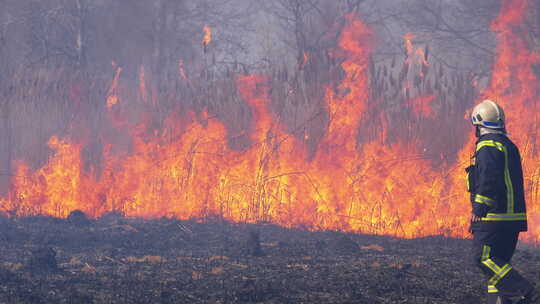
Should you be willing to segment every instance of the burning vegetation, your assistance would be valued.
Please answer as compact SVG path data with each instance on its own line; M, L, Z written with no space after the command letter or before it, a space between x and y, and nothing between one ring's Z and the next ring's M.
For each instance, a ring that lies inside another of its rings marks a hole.
M128 64L109 52L106 64L94 69L92 61L91 43L111 43L120 53L126 51L115 41L85 30L91 14L105 8L81 0L70 10L59 9L56 13L74 13L64 20L78 43L54 56L56 40L43 40L43 46L31 45L47 57L28 69L12 68L0 84L0 104L5 136L2 148L5 175L0 203L4 240L13 246L2 249L8 258L3 271L9 286L32 284L30 278L18 272L47 268L38 281L52 289L82 274L81 291L103 283L125 291L124 299L163 303L223 301L282 303L289 301L335 303L364 299L370 303L393 303L405 299L411 303L478 303L479 295L471 291L464 296L446 295L449 302L427 290L413 297L395 291L402 277L412 276L411 285L429 286L429 265L419 257L433 253L438 245L449 246L456 255L468 236L470 209L464 169L469 164L474 138L467 111L476 101L489 97L507 109L508 127L514 141L521 147L530 229L521 238L530 245L540 241L540 146L538 110L540 63L538 4L525 0L502 0L499 5L486 5L473 8L492 12L488 34L494 47L480 47L459 29L454 38L491 58L487 73L457 68L448 62L444 48L430 43L438 38L420 25L412 25L394 41L399 52L383 52L386 41L380 24L370 21L369 1L340 1L339 9L321 0L315 13L302 1L278 1L261 10L284 24L289 22L283 11L298 19L291 31L295 54L281 62L264 57L258 64L230 56L230 50L248 40L247 25L222 21L241 17L232 9L237 1L200 1L206 5L161 0L155 2L151 54ZM333 283L309 286L287 281L291 276L324 275L352 282L343 300L335 297L344 290ZM115 294L73 291L77 303L119 301ZM30 301L31 293L17 289L0 300ZM374 288L383 279L394 296L358 291ZM17 255L33 235L45 238L30 252ZM146 295L135 290L160 272L161 276ZM12 19L0 30L0 53ZM166 36L186 30L176 46ZM294 239L308 238L297 244L278 238L283 233ZM274 277L264 282L259 280L265 267ZM179 19L206 16L200 20L190 18L188 31ZM203 20L216 15L211 10L223 12L222 20ZM39 296L58 301L39 286ZM63 273L45 283L45 276L59 271ZM421 244L432 251L421 254L416 248ZM233 31L244 38L231 43ZM290 285L293 289L290 294L278 294ZM329 13L316 21L312 14ZM428 236L455 237L459 240L432 238ZM287 258L283 265L271 257ZM352 260L354 274L346 275ZM114 16L104 21L118 25ZM381 274L374 282L371 270ZM136 5L129 6L133 11L145 9ZM140 280L132 284L129 280L136 275ZM181 280L184 292L175 288ZM165 273L178 279L169 282ZM41 233L37 227L51 227Z
M536 228L538 208L535 203L538 191L536 140L536 119L521 119L535 112L538 79L533 70L539 59L523 31L527 3L523 1L504 1L500 16L491 23L498 45L490 84L480 92L473 85L473 78L448 73L441 64L430 61L429 48L414 45L415 35L407 32L402 40L406 56L401 64L394 57L390 65L374 63L373 53L377 43L374 31L354 13L345 16L334 47L328 52L332 77L319 85L320 102L292 105L311 90L297 85L314 86L305 79L283 93L284 71L274 75L227 72L234 81L211 79L215 86L211 88L191 83L181 61L177 85L203 93L194 107L182 96L154 87L141 65L138 80L138 90L130 90L122 78L125 74L120 64L113 63L113 77L104 99L88 99L88 84L80 80L66 83L73 103L101 112L101 124L110 127L94 129L95 135L84 131L90 122L80 115L68 127L88 134L72 136L61 134L51 136L47 143L50 153L46 162L33 169L24 159L16 159L8 192L0 203L5 213L20 216L41 214L65 218L72 210L81 210L94 218L110 211L118 211L130 216L152 218L164 216L186 219L217 217L236 222L271 222L282 226L392 235L407 238L431 235L466 237L469 205L463 183L463 168L467 163L472 140L467 129L455 126L467 124L457 106L468 106L482 96L497 100L509 109L509 127L519 145L525 146L523 157L527 180L532 229L525 238L536 242L540 235ZM98 146L97 157L89 161L84 154L93 140ZM205 52L212 39L212 30L206 24L202 29ZM302 52L301 65L305 71L315 59ZM289 111L306 112L292 120ZM321 126L310 129L315 122Z

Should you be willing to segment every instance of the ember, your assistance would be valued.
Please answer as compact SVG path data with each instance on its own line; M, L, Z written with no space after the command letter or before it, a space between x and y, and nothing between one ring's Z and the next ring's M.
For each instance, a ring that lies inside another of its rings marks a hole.
M203 28L204 35L202 44L203 42L204 51L206 52L208 46L212 40L212 32L210 27L205 25Z

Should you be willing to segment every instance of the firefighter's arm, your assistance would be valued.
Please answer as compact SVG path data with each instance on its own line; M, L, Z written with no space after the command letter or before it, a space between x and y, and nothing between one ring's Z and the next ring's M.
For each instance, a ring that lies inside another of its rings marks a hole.
M487 214L489 210L495 209L497 205L497 192L501 191L500 187L505 185L500 181L504 181L504 172L505 156L500 146L496 145L482 144L482 142L477 146L476 161L476 181L475 190L471 197L473 208L473 213L478 216L483 217Z

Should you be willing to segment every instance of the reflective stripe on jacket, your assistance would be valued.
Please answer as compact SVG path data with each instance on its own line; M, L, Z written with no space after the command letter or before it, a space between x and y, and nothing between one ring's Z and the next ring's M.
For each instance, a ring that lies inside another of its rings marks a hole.
M489 231L503 229L517 231L527 231L526 209L524 196L523 177L520 155L518 149L507 136L500 134L485 134L480 137L477 143L472 165L467 169L468 177L468 187L471 194L471 202L474 214L481 217L481 221L473 224L473 230Z

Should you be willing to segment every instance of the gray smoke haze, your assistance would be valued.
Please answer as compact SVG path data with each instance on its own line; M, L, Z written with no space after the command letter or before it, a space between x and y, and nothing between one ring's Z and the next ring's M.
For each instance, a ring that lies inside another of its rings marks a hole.
M284 115L284 121L293 128L298 120L305 119L319 110L318 102L324 94L323 85L335 81L339 63L328 54L335 49L348 14L357 14L375 33L373 58L374 72L379 68L382 74L397 72L406 55L404 35L412 32L415 47L429 51L429 62L441 76L467 83L474 79L485 85L489 79L496 43L489 25L499 12L500 0L271 0L4 0L0 0L0 105L1 109L0 160L4 189L13 173L13 162L20 159L27 161L33 168L41 167L51 153L45 142L53 135L85 138L88 143L84 151L86 158L98 163L102 151L101 134L108 128L104 103L117 68L122 67L121 87L136 93L143 71L149 87L155 88L155 95L161 98L158 106L144 110L152 113L156 131L168 113L181 106L199 109L206 106L218 116L225 112L242 114L245 110L229 92L231 75L253 73L273 75L277 107L290 114L300 101L305 103L299 116ZM530 30L531 44L539 45L540 6L536 2L531 14ZM245 128L247 123L238 122L234 115L221 115L232 134ZM390 104L394 103L399 90L388 90L385 83L378 92ZM205 48L202 42L204 25L212 28L212 42ZM474 91L452 96L456 100L467 98L462 107L475 98ZM321 121L314 120L307 129L320 130ZM190 81L179 80L181 67ZM243 141L230 139L231 144L241 146ZM309 66L304 61L304 53L310 56ZM296 92L293 97L286 92Z
M382 60L403 54L403 35L408 32L416 34L415 44L430 45L434 58L452 68L484 73L488 71L495 44L488 25L498 12L499 1L387 0L326 1L322 0L279 0L271 1L249 0L200 0L196 1L166 0L143 1L139 0L79 0L75 1L63 0L2 0L0 16L0 47L3 64L13 68L71 64L94 70L110 69L113 60L129 71L138 69L139 64L151 66L153 71L164 74L176 72L177 61L183 59L190 68L203 58L201 53L202 27L208 24L213 30L213 42L207 55L215 65L221 67L239 64L254 68L295 63L301 51L315 52L333 47L332 34L343 15L356 11L377 33L377 51L374 55Z

